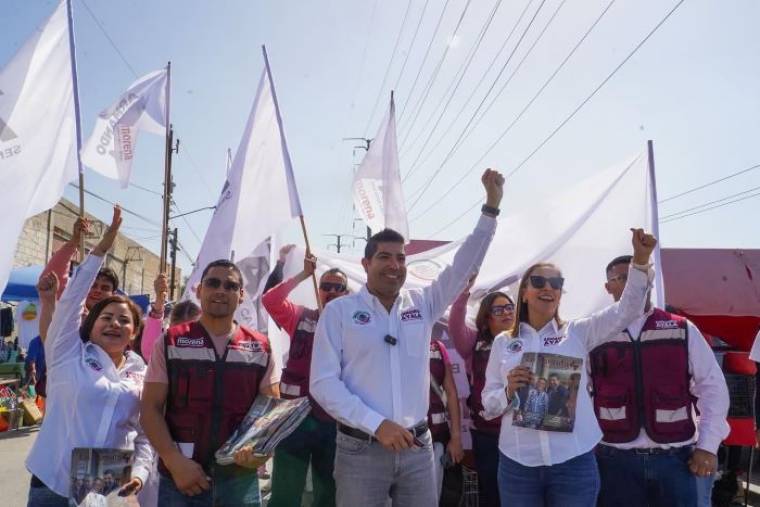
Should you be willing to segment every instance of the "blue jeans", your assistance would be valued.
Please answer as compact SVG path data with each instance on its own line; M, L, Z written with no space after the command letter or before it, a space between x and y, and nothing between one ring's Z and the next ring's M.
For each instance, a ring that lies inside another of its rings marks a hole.
M259 507L261 502L257 476L255 470L250 471L232 465L228 467L217 467L213 476L211 489L195 496L187 496L180 492L176 487L172 478L160 474L159 483L158 504L162 507Z
M696 477L697 493L697 503L698 507L712 507L712 491L715 480L715 472L709 476L705 477Z
M48 486L30 486L27 507L69 507L69 500L66 498L57 494L47 487Z
M387 507L389 500L393 507L438 507L438 496L434 482L434 471L432 439L430 432L418 437L423 446L395 452L387 450L378 442L352 437L338 431L336 438L335 478L336 484L336 506L341 507Z
M598 507L619 507L647 505L653 507L697 507L697 478L689 470L688 461L693 450L692 446L686 446L667 454L641 454L634 451L622 451L609 446L601 445L596 449L602 483Z
M500 505L499 498L499 488L497 482L497 469L499 465L498 435L484 432L475 429L471 429L471 434L476 471L478 476L478 494L480 507L497 507Z
M333 475L335 456L336 424L332 421L322 421L309 414L293 433L281 442L276 448L273 463L271 497L268 503L268 507L301 507L302 499L309 463L312 468L312 481L314 488L314 496L312 504L315 507L335 507L335 483Z
M594 453L591 451L564 462L549 466L530 467L522 465L500 453L498 469L498 484L502 507L595 507L600 485L599 473Z

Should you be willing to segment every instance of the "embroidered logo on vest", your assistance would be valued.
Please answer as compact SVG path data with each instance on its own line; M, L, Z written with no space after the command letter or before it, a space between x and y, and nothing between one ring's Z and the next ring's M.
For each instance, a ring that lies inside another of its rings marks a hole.
M178 338L176 342L176 346L187 347L204 347L204 338L198 338L184 337L184 336Z
M230 343L229 346L230 350L240 350L252 352L260 352L263 350L259 342L251 341L250 342L247 341L245 342Z
M369 313L365 311L357 311L353 314L352 318L354 322L359 325L365 325L370 323L371 317Z
M680 326L679 325L678 321L672 320L669 320L665 321L656 321L655 324L656 329L676 329Z

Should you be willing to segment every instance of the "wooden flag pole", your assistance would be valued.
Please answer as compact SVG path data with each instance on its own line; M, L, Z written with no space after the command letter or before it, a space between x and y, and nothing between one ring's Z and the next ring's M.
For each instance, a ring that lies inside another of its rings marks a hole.
M299 218L305 242L307 255L311 255L311 251L310 244L305 223L304 216L300 214ZM316 272L313 272L311 276L314 290L316 298L319 311L321 312L323 308L321 300L319 296L319 292L316 275Z

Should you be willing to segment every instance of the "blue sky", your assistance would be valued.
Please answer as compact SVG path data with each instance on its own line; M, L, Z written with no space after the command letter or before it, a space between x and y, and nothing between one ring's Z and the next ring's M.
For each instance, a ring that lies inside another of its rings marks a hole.
M236 150L262 68L260 44L267 45L300 194L313 243L323 247L334 241L325 234L362 232L353 222L350 189L353 165L363 154L342 137L374 136L393 86L396 90L399 132L402 176L415 167L403 186L410 204L419 188L427 189L410 213L412 238L428 238L462 214L482 193L478 176L483 167L512 171L574 110L676 4L673 0L616 0L570 60L499 144L486 153L495 138L509 125L611 0L571 0L471 1L454 37L454 31L467 0L324 0L318 1L84 0L138 76L172 62L172 121L182 146L175 160L176 202L183 212L213 204L224 180L227 147ZM537 214L564 186L644 149L646 139L654 139L659 195L663 198L760 163L760 40L754 22L760 18L760 2L686 0L643 46L570 121L508 180L503 209L533 208ZM88 137L98 112L113 102L135 78L80 0L73 0L84 138ZM759 197L660 225L661 243L667 247L760 248L757 224ZM54 0L3 0L0 21L0 65L4 64L55 7ZM87 188L159 223L161 214L161 197L133 187L123 192L116 183L86 171ZM661 217L760 186L759 169L660 205ZM143 133L138 142L133 182L159 193L163 176L163 138ZM508 84L452 156L446 157L535 13L535 18L489 97ZM194 259L211 215L207 210L176 221L181 242ZM127 215L123 231L158 252L158 227ZM478 213L474 210L432 238L457 239L468 232ZM453 95L447 95L495 6L492 21ZM415 121L415 105L445 51L446 56ZM107 219L108 205L87 197L88 211ZM441 111L449 103L421 158L425 163L413 164ZM482 157L473 172L442 201L436 200ZM425 66L422 61L445 3L446 7ZM519 68L515 69L544 28L544 33ZM500 54L499 49L515 23L517 28ZM182 268L189 269L188 259L180 257ZM418 71L419 83L409 94ZM65 196L77 200L73 188Z

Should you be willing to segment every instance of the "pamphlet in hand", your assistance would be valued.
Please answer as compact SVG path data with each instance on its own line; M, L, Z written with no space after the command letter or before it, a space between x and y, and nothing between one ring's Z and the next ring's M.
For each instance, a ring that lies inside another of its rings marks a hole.
M308 414L311 408L308 398L304 397L289 400L273 398L259 394L240 425L226 442L215 454L216 462L221 465L228 465L234 463L234 454L242 448L251 444L255 455L270 455L279 442L292 433L305 418Z
M74 448L72 452L69 504L72 507L115 507L125 505L125 498L119 495L120 488L130 482L134 451L106 448Z
M529 367L533 375L531 385L520 388L517 392L520 404L513 417L513 426L549 431L573 432L577 399L584 359L556 354L525 352L520 365Z

